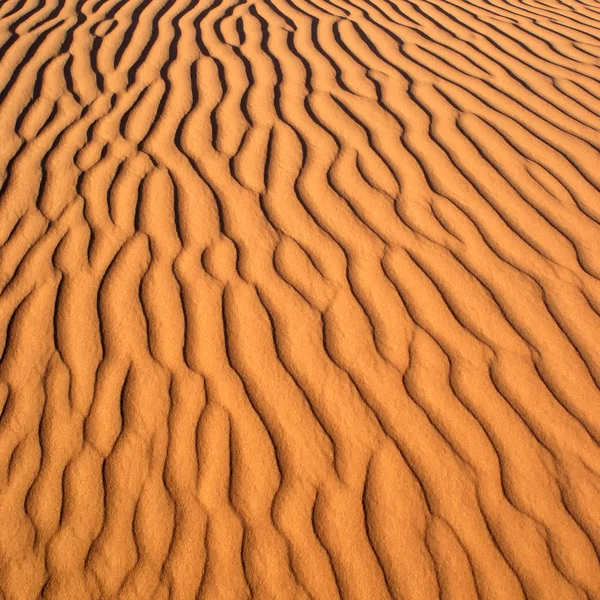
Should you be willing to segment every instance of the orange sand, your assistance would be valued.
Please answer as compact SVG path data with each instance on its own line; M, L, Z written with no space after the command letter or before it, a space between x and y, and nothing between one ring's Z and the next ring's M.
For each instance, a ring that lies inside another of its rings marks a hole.
M0 599L148 599L551 600L600 599L600 5L598 0L1 0L0 22Z

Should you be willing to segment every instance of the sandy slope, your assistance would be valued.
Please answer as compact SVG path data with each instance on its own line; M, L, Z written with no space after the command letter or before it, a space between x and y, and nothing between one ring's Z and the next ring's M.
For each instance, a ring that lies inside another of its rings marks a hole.
M4 0L0 1L0 599L52 599L507 599L599 599L600 587L600 5L597 0Z

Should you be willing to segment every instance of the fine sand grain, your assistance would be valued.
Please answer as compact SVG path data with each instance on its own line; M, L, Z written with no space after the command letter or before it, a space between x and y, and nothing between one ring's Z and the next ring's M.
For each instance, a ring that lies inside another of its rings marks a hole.
M599 0L0 0L0 600L264 599L269 600L599 600L600 588L600 8Z

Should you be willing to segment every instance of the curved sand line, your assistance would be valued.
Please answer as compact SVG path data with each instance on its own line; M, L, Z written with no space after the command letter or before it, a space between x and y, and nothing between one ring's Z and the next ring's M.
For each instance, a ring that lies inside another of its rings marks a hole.
M2 599L214 598L315 599L600 599L600 4L587 0L5 0L0 5L0 593Z

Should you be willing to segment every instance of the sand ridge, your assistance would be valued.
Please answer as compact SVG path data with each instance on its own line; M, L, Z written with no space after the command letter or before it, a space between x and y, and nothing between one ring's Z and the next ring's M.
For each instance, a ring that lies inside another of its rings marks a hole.
M0 11L0 599L419 599L600 599L600 5L595 0L3 0Z

